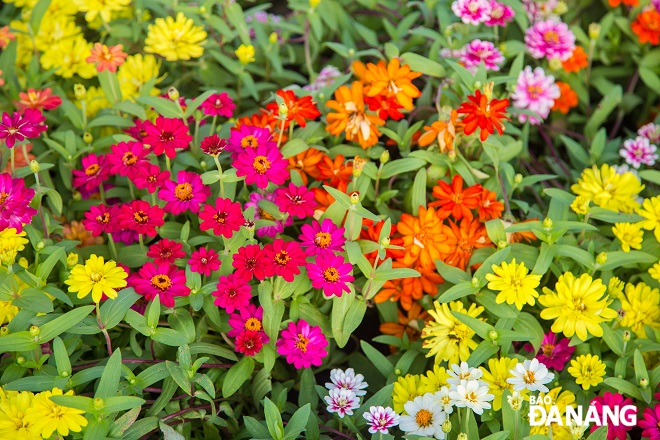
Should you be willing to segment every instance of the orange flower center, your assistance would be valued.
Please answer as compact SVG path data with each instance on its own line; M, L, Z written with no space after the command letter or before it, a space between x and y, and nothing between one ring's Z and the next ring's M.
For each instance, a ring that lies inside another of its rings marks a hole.
M108 213L104 213L104 214L97 216L96 219L98 223L107 224L108 224L110 219L110 215Z
M248 330L256 331L260 331L262 328L261 322L257 318L251 317L253 318L248 318L245 323L245 329Z
M148 216L145 212L140 210L134 213L134 219L137 223L144 224L148 221L149 217Z
M528 384L533 384L535 381L535 373L532 371L526 371L524 375L523 376L523 381Z
M0 194L0 204L4 203L9 196L9 193L3 192L1 193Z
M546 31L543 35L545 42L550 43L559 43L559 36L555 31L549 30L550 31Z
M129 166L134 165L137 161L137 156L131 152L129 151L130 152L125 152L122 158L122 160L123 164Z
M546 357L550 357L552 354L555 347L554 345L550 344L543 344L541 348L543 353Z
M97 174L100 168L101 167L97 164L90 164L85 170L85 174L88 176L93 176Z
M256 156L253 162L253 169L258 173L262 175L266 173L270 168L271 166L271 162L264 156Z
M330 245L332 241L331 234L326 232L320 232L315 235L315 237L314 241L317 246L322 248L326 248Z
M171 280L167 275L163 274L159 274L154 276L151 278L151 285L156 288L162 291L166 291L172 284Z
M275 263L279 265L284 266L291 260L291 257L289 256L287 251L283 250L282 250L275 255L274 259Z
M529 86L527 89L529 96L530 94L531 99L536 100L544 90L540 87L538 86Z
M296 339L295 346L297 348L304 353L307 351L307 344L309 343L309 339L302 334L298 334Z
M416 413L415 420L417 425L422 428L426 428L431 426L433 422L433 416L431 412L425 409L422 409Z
M333 283L339 280L340 279L340 275L338 270L334 267L330 267L326 269L325 269L323 273L324 279L328 282L333 282Z
M104 61L110 62L113 61L113 54L112 54L107 46L104 46L101 53L99 54L99 58L100 58Z
M193 189L191 184L186 182L178 185L175 188L175 197L181 201L190 201L193 197L192 191Z
M259 146L258 139L251 135L248 135L241 140L241 145L244 149L249 147L251 148L255 148Z
M220 224L225 224L226 219L228 215L226 212L219 212L215 214L214 215L213 217L216 222Z

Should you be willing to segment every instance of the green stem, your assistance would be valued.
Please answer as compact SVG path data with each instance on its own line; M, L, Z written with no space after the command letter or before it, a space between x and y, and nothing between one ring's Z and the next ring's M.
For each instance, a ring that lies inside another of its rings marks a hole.
M107 330L102 322L100 312L100 307L99 302L96 302L96 308L97 322L99 326L99 327L104 335L105 336L107 349L109 356L112 356L112 347L111 340L110 338Z
M146 249L144 243L143 234L139 234L139 244L141 248L141 249L146 255Z
M220 195L220 197L224 198L224 190L223 171L218 157L217 155L213 157L217 167L219 175Z
M15 167L15 153L14 148L10 148L11 168L12 176L14 175Z
M199 133L200 121L196 119L195 124L195 128L193 140L193 148L190 150L192 151L194 156L198 158L200 150L199 137Z
M166 166L167 170L171 173L171 163L170 159L167 155L165 156L166 162Z
M113 260L117 261L118 255L115 242L113 238L111 233L107 233L108 243L109 241L111 253Z
M282 136L284 129L284 127L286 120L287 119L281 116L280 117L282 118L280 124L280 137L279 135L277 146L278 150L279 150L281 145L282 139L283 136Z
M210 135L212 135L215 133L215 129L217 121L217 115L216 115L214 116L213 117L210 131Z

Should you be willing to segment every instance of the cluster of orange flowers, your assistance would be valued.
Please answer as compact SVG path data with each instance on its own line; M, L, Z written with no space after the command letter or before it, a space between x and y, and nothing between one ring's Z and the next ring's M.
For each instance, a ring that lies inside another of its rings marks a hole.
M655 8L651 7L638 14L631 26L632 30L638 37L640 44L650 43L656 45L660 44L660 13Z

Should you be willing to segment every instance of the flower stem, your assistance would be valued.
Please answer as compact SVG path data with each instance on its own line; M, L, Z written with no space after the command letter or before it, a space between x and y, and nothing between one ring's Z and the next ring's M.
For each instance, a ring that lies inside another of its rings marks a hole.
M210 131L210 135L212 135L215 133L215 129L217 121L217 115L214 115L213 117L211 126Z
M279 151L282 141L282 140L285 122L286 122L286 118L282 118L280 124L280 137L279 135L277 146L277 147Z
M111 340L109 336L108 332L101 320L99 302L96 302L96 310L97 320L99 327L105 336L108 354L110 356L112 356L112 349Z
M218 168L219 177L220 193L220 197L224 198L224 190L223 171L218 157L217 155L213 157L213 158L216 164L217 170Z
M15 167L15 153L14 148L10 148L11 167L12 176L14 175Z

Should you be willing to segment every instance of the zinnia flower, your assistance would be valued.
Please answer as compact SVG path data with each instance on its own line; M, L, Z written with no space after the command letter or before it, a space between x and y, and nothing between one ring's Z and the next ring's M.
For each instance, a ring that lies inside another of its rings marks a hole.
M292 90L278 90L276 94L283 100L283 102L287 109L285 130L291 121L295 121L300 127L306 127L306 120L314 120L320 116L320 112L312 99L311 95L299 97L298 98ZM275 102L271 102L265 107L269 110L277 117L280 115L279 110L279 105Z
M399 428L408 435L413 435L438 438L444 438L445 435L442 429L443 422L447 419L447 415L435 401L433 394L427 393L422 396L416 397L411 401L407 401L404 406L406 414L401 416L399 420Z
M643 282L638 282L637 284L627 283L625 287L625 295L620 295L622 320L620 322L621 327L626 327L631 329L638 338L647 338L646 326L655 330L660 328L660 290L649 286Z
M226 150L232 153L232 158L234 159L241 153L250 148L255 149L261 146L267 147L268 150L277 149L277 143L273 141L270 129L251 125L242 125L239 127L232 128Z
M244 208L246 212L250 208L254 208L254 220L268 220L270 224L260 226L256 229L258 237L275 237L284 231L284 227L292 224L294 219L290 216L286 216L285 220L274 217L259 205L262 200L265 200L269 202L274 202L275 198L275 193L266 193L263 195L254 191L249 197L249 201L245 203Z
M152 237L157 235L156 227L164 225L164 218L165 212L160 207L151 205L147 202L142 200L134 200L133 202L122 205L117 218L121 227L127 229Z
M149 262L140 268L138 272L133 274L129 280L129 284L133 287L136 293L144 296L146 300L151 301L158 295L161 304L170 308L175 306L175 297L180 296L188 296L191 290L186 285L186 279L184 271L173 265L165 263L161 264L156 264Z
M82 159L83 170L72 170L73 178L72 183L75 188L90 191L94 191L110 177L110 168L107 163L105 155L90 154Z
M192 253L190 258L188 261L188 265L192 271L206 276L210 276L212 271L218 270L221 264L218 253L214 250L203 247Z
M146 189L150 193L154 193L168 181L170 177L170 171L162 171L159 166L152 164L147 164L147 165L136 170L132 177L128 176L138 189Z
M310 326L306 321L301 319L296 323L290 322L286 329L282 330L280 339L278 339L276 344L278 354L286 357L287 363L293 364L296 369L309 368L313 365L317 367L321 365L323 360L328 353L325 349L328 343L319 326Z
M80 264L76 265L72 270L65 284L69 285L69 291L76 293L78 298L83 298L91 293L93 301L98 303L104 295L112 299L117 298L117 291L127 285L126 279L128 274L112 260L105 262L103 257L92 254L84 265Z
M557 81L556 84L559 87L560 95L559 97L555 99L554 103L551 109L553 111L558 111L563 114L567 114L570 110L578 105L578 97L576 92L571 88L569 84L561 81Z
M101 204L99 205L91 206L89 211L85 213L85 219L81 220L86 230L91 231L93 236L99 236L103 233L109 234L114 232L118 229L117 217L119 209L116 205L108 206Z
M181 243L164 238L155 243L150 246L146 255L150 258L153 258L156 265L165 264L173 264L178 259L185 257L186 254Z
M399 415L394 412L391 407L374 406L370 406L369 412L364 412L363 417L367 420L369 427L368 431L372 434L380 433L381 434L388 434L390 428L397 426L399 423Z
M121 44L109 47L101 43L95 43L91 51L91 55L85 60L89 63L96 64L96 68L99 73L105 70L115 73L118 67L124 64L127 54L123 52L123 45Z
M619 413L620 409L626 406L633 405L632 399L628 398L624 398L622 394L617 393L605 392L602 396L598 396L592 399L590 403L596 407L598 413L601 417L596 420L589 431L593 432L601 426L604 426L600 422L605 411L604 407L608 407L609 413ZM608 422L607 425L607 440L627 440L627 432L632 429L632 426L626 426L615 419Z
M490 3L491 9L488 20L484 24L489 27L498 26L502 27L513 20L515 14L513 10L510 6L500 3L494 0L491 0Z
M35 194L35 189L25 187L24 179L20 178L13 178L9 173L2 173L0 176L0 230L8 228L14 228L19 232L23 232L23 225L31 223L33 216L37 214L37 210L29 206Z
M246 176L245 181L247 185L255 184L259 189L264 189L271 183L282 186L289 177L288 169L288 161L284 159L281 153L278 149L269 148L265 146L261 146L255 149L250 147L237 156L232 165L236 168L237 177Z
M623 146L619 152L620 156L623 157L627 164L628 164L636 169L640 168L641 164L644 164L648 166L653 166L658 158L658 154L656 154L657 147L650 143L649 139L645 137L639 136L634 139L629 139L624 142Z
M394 57L387 64L382 60L375 64L371 63L367 63L364 75L364 80L368 85L365 89L366 96L371 97L375 97L381 95L387 98L394 97L399 104L406 110L410 110L414 109L413 100L421 95L421 91L411 82L423 74L420 72L412 72L408 64L400 65L400 58Z
M167 61L187 60L201 57L204 51L203 46L207 34L204 30L203 26L195 26L193 20L185 17L184 12L179 12L174 20L171 16L163 18L157 18L154 24L148 26L148 34L145 40L145 52L150 53L154 53L165 57Z
M582 355L571 361L570 367L568 369L568 373L575 377L577 384L582 386L583 390L588 390L590 387L595 386L602 382L606 372L606 366L597 355L585 354L587 355Z
M206 99L199 108L202 110L205 115L214 116L222 116L227 118L231 118L236 107L233 101L226 92L212 94Z
M456 406L460 408L465 407L469 408L476 414L483 414L484 409L490 409L492 404L488 403L494 399L494 395L488 393L489 389L488 385L481 385L480 381L476 380L469 380L467 381L461 381L456 387L454 391L450 391L449 395L454 401Z
M476 73L479 66L483 62L487 71L500 71L500 65L504 63L505 60L501 52L495 47L494 43L477 39L475 39L466 45L462 50L460 61L467 70L474 74Z
M334 100L330 100L326 102L326 106L333 110L326 116L327 120L326 131L338 137L344 131L348 142L357 141L361 147L365 149L376 144L380 135L380 132L377 127L384 125L385 121L374 115L366 114L362 82L354 81L351 88L344 85L340 87L335 91Z
M176 158L176 149L185 149L192 140L192 136L188 134L188 127L181 119L175 118L166 118L162 116L158 116L154 124L148 124L145 128L147 135L143 140L144 144L150 146L151 150L157 155L161 155L164 153L171 159Z
M6 112L3 113L0 122L0 140L4 139L8 148L13 148L16 142L21 142L28 138L35 138L39 137L40 133L47 130L47 126L42 124L45 120L45 116L38 110L29 108L22 112L16 112L11 116Z
M492 404L494 411L499 411L502 406L503 395L506 390L513 392L513 385L507 382L507 379L511 377L510 369L511 371L518 362L518 360L505 357L498 358L500 359L492 358L488 360L488 371L484 367L480 367L481 371L483 371L483 382L488 383L489 390L494 397Z
M331 389L328 394L330 395L323 397L327 404L327 411L331 413L337 413L340 418L342 418L346 415L353 415L353 410L359 408L359 399L355 394L355 393L346 389L340 388L338 389Z
M476 26L489 20L492 9L490 0L455 0L451 6L452 10L457 17L461 18L462 22L466 24L471 24Z
M254 356L260 352L265 342L264 338L268 339L263 332L247 330L238 334L235 339L235 347L236 351L244 354L247 356Z
M276 189L274 201L282 213L288 213L290 216L302 219L313 216L317 204L314 199L314 193L308 190L305 185L298 186L291 181L287 187Z
M209 155L213 157L216 157L223 152L227 145L227 140L219 138L218 134L213 134L212 136L208 136L203 139L201 143L200 148L204 153Z
M420 137L418 141L419 146L426 146L430 145L435 141L437 141L440 152L449 151L453 151L454 147L454 141L457 135L461 133L463 129L463 125L462 121L458 121L458 113L456 110L452 110L448 121L440 120L434 122L429 126L424 126L425 131Z
M650 143L656 144L660 143L660 126L653 123L649 123L644 125L638 129L638 135L644 137L648 139Z
M570 339L564 338L558 341L556 333L548 332L544 336L539 350L535 357L543 364L558 371L562 371L566 363L570 360L571 356L575 350L575 347L569 345ZM528 351L533 351L533 347L531 344L527 344L523 347Z
M575 35L571 32L566 24L562 22L553 20L547 20L538 22L526 30L525 41L528 50L533 57L538 59L546 57L549 60L556 58L562 61L566 61L572 54L575 48Z
M315 263L307 263L307 269L308 275L312 283L312 287L323 290L325 297L335 296L340 297L343 292L350 292L350 288L347 283L354 282L354 277L350 274L353 269L352 264L345 262L344 258L340 255L325 255L321 254L316 257Z
M438 185L433 187L432 196L438 200L428 203L428 207L438 207L436 212L439 218L444 219L450 216L455 220L459 220L464 217L471 220L473 217L472 211L478 207L481 200L482 189L481 185L474 185L465 189L463 188L464 182L460 174L455 174L450 185L439 179Z
M107 23L111 21L113 13L118 13L123 11L131 4L130 0L73 0L73 2L77 7L80 12L85 12L85 20L89 23L94 22L98 17L103 23Z
M562 62L562 66L565 72L569 73L574 72L578 72L582 69L588 66L588 58L586 53L584 49L580 46L576 46L571 55L568 59Z
M248 304L247 306L236 310L229 318L228 322L232 329L226 334L230 337L235 337L245 331L252 331L263 332L263 308L260 306L258 307L253 304ZM263 339L263 344L268 343L268 337L264 332Z
M635 19L631 24L631 29L638 37L638 39L641 44L650 43L656 45L660 44L660 12L653 8L648 8L637 15Z
M81 432L83 427L88 426L88 421L83 415L85 411L65 406L57 405L49 397L62 395L71 396L74 394L72 389L65 394L60 388L53 388L52 391L45 391L38 394L34 397L30 406L25 413L25 421L31 425L34 431L39 432L44 439L50 438L54 432L58 432L58 436L68 436L70 432Z
M327 218L321 223L314 219L311 224L304 224L301 228L302 233L299 237L302 247L306 247L306 253L309 255L319 255L323 256L330 255L334 255L334 252L342 252L344 249L344 244L346 240L344 236L345 229L337 227L331 219Z
M555 376L553 373L549 373L545 365L535 358L531 360L526 360L522 363L517 363L514 368L509 371L513 376L506 381L513 385L515 391L528 390L534 392L543 392L547 393L550 390L544 385L551 382Z
M541 275L535 275L529 274L529 270L525 267L524 262L517 264L514 258L510 264L503 262L499 265L492 265L493 274L489 273L485 275L488 282L488 289L499 291L495 302L499 304L506 302L508 304L514 304L518 310L522 310L522 307L526 304L533 306L538 295L536 288L540 285Z
M425 340L422 346L430 350L425 357L435 356L436 363L444 361L455 364L461 361L467 361L471 351L479 345L472 338L476 332L454 316L452 312L462 313L476 319L485 309L472 303L467 311L461 302L457 301L441 304L434 300L434 308L427 312L434 318L427 323L422 332L422 336Z
M109 172L114 175L118 174L122 176L127 176L132 179L136 177L138 172L150 165L147 156L150 151L143 147L142 142L121 142L111 147L112 152L105 156L107 162L110 167Z
M353 368L347 368L345 371L337 368L330 371L330 378L331 382L325 383L325 387L329 390L338 389L345 389L351 391L358 397L366 395L366 391L363 389L368 387L368 384L364 381L364 377L361 373L356 375Z
M660 403L659 403L652 407L647 407L644 411L642 420L639 422L639 426L643 429L642 436L651 440L660 440Z
M300 267L306 266L306 256L297 242L286 242L281 239L276 239L270 244L265 245L263 251L266 260L265 269L266 277L271 277L277 275L282 276L288 283L293 282L295 275L300 274Z
M267 259L261 248L258 244L251 244L239 248L236 253L233 254L233 260L232 265L235 269L235 275L241 278L246 282L250 281L254 275L259 281L266 278L265 268L267 263Z
M19 112L21 112L29 108L37 110L51 110L57 108L62 102L61 97L52 94L52 88L46 88L42 90L36 90L30 87L27 92L20 92L19 95L20 100L14 102Z
M490 100L487 95L482 94L480 90L476 90L474 95L468 95L468 102L463 102L457 111L460 114L465 114L462 121L464 125L463 131L465 135L469 135L473 133L479 128L481 141L485 141L490 134L494 134L495 130L502 136L504 128L503 120L507 120L505 113L509 103L508 99L499 100L494 98Z
M211 294L216 297L214 304L225 309L228 313L232 313L236 310L240 310L248 306L252 297L251 288L243 279L233 274L226 276L222 276L219 278L216 290Z
M193 213L198 213L200 209L200 204L206 202L207 198L211 195L211 190L208 186L203 184L202 180L197 173L182 170L178 172L176 183L168 180L160 190L158 194L159 198L167 202L163 208L165 212L177 215L189 211Z
M641 249L642 245L644 232L640 223L633 224L631 223L615 223L615 225L612 229L613 234L621 242L621 249L625 252L630 252L631 249Z
M214 205L206 204L199 214L200 222L200 230L205 231L211 229L215 235L221 235L227 238L231 238L234 232L238 231L245 222L245 219L241 210L241 206L238 202L234 202L230 199L224 198L217 198Z
M615 167L603 163L599 169L595 164L592 168L585 169L576 184L572 185L571 189L576 195L583 196L594 202L597 206L607 209L629 213L637 209L640 205L635 199L644 188L638 178L631 172L618 173ZM644 216L643 211L638 214Z
M529 119L531 125L538 125L547 117L556 99L560 97L560 88L555 84L553 76L546 76L543 68L538 67L533 70L530 66L526 66L524 70L520 72L514 92L512 96L514 107L521 109L526 109L538 116L529 116L525 114L521 114L517 117L522 124Z

